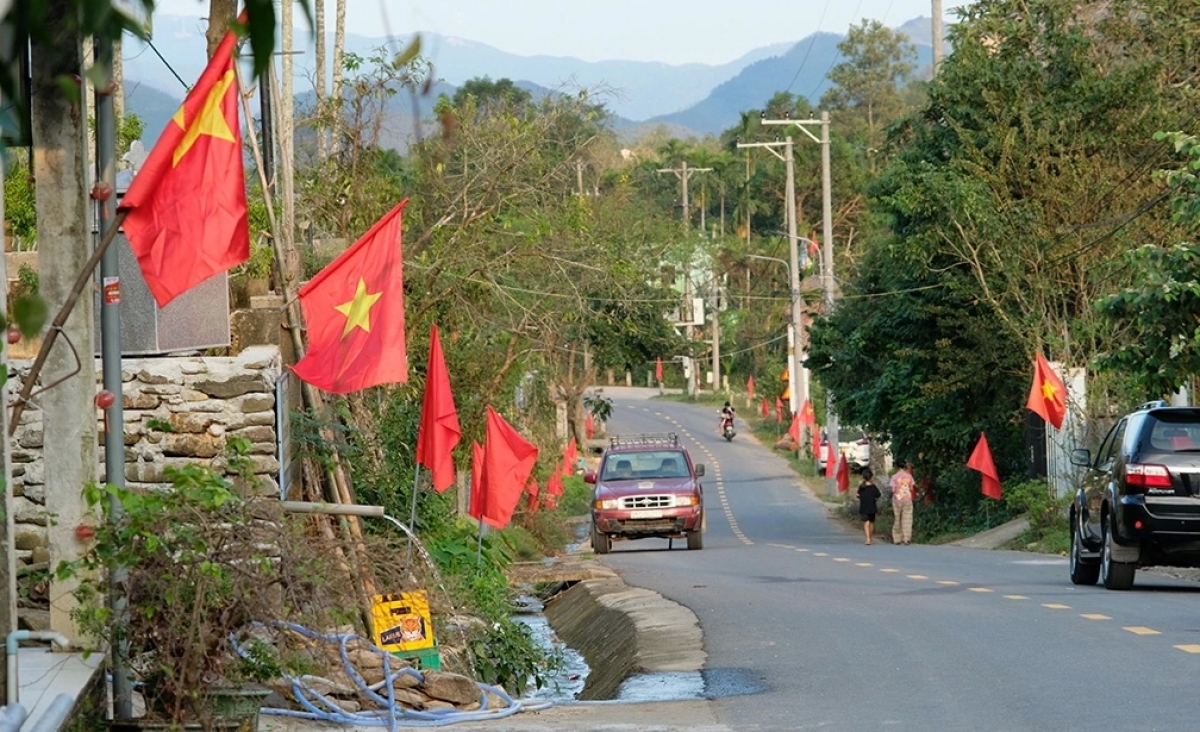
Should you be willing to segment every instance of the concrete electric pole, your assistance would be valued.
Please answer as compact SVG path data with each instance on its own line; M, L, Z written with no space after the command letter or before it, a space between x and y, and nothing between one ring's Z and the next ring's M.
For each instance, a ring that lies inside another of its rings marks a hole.
M788 372L790 397L789 408L792 414L796 414L808 396L807 389L807 379L802 377L804 345L803 314L804 304L800 286L800 262L796 220L793 151L793 140L789 135L781 142L738 143L737 148L763 148L785 163L786 169L785 200L785 211L789 244L789 285L791 293L791 323L788 346ZM797 445L797 456L804 441L800 440ZM778 151L779 146L783 148L783 152Z
M658 169L657 173L672 173L680 180L682 193L683 220L686 228L690 230L689 185L690 176L696 173L711 172L712 168L697 168L689 167L685 159L679 168L668 168ZM694 312L693 303L693 290L691 266L690 261L685 271L685 304L689 312ZM696 392L696 368L694 364L689 372L687 388L688 394L694 396ZM692 323L694 319L694 313L685 327L685 333L690 343L694 333ZM714 379L718 378L715 371Z
M790 125L798 128L821 147L822 200L823 236L822 279L825 311L826 315L832 313L834 302L833 251L830 156L829 113L823 110L819 119L796 120L788 119L762 119L762 125ZM839 442L837 417L833 407L832 394L827 393L826 399L827 413L827 436L829 445L833 455L837 454ZM827 475L829 495L837 496L836 475ZM820 127L820 137L816 136L808 127ZM790 238L794 241L794 232L790 231Z
M933 76L936 77L944 53L943 44L943 15L942 0L932 0L932 32Z

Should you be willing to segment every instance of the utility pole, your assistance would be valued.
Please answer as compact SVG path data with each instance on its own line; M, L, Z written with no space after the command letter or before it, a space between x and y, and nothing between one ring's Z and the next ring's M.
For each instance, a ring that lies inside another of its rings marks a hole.
M14 502L12 493L11 448L12 441L5 439L0 446L0 462L3 468L4 489L0 491L0 547L3 551L3 556L0 560L0 629L6 636L17 628L17 601ZM7 646L0 667L0 708L16 701L8 699L8 663ZM0 296L8 303L8 295L6 258L0 256ZM0 340L0 364L8 368L7 338ZM8 408L0 416L0 434L7 435ZM0 388L0 397L5 405L9 404L7 380ZM3 220L4 202L0 196L0 220ZM3 167L0 165L0 188L3 184L4 174Z
M762 119L762 125L790 125L798 128L813 141L821 146L823 235L822 280L826 315L832 313L834 301L832 210L831 199L830 142L829 128L830 120L828 111L822 111L819 119L794 120L790 119ZM839 447L838 421L833 406L832 394L827 391L826 399L828 443L835 456ZM827 475L829 495L837 496L836 475ZM820 137L816 136L808 127L820 126ZM792 222L789 226L790 239L796 241Z
M692 174L706 172L711 172L712 168L690 168L685 159L679 168L670 168L658 169L657 173L672 173L681 181L683 217L685 228L690 230L689 181ZM690 344L694 334L692 321L694 317L691 263L689 260L685 272L685 301L688 311L693 313L685 328L685 334ZM687 390L689 395L694 396L696 392L696 368L693 363L688 380Z
M943 55L943 15L942 0L932 0L932 40L933 62L933 76L936 77Z
M738 148L763 148L784 162L786 167L785 208L789 246L789 282L791 293L791 324L788 350L789 404L790 411L794 415L808 398L807 379L802 376L804 347L803 311L804 304L800 286L799 265L800 261L797 231L797 221L792 138L788 135L783 142L737 143ZM797 447L798 457L804 440L799 440ZM781 154L776 147L784 147Z

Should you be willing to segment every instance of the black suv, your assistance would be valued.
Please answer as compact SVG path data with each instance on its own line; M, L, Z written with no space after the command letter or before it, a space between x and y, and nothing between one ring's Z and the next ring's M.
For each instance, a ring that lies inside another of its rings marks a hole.
M1072 451L1071 463L1088 469L1070 509L1071 547L1069 566L1071 580L1076 584L1093 585L1100 579L1107 589L1124 590L1132 587L1137 566L1200 567L1200 407L1169 407L1162 401L1148 403L1120 419L1104 439L1094 458L1086 448Z

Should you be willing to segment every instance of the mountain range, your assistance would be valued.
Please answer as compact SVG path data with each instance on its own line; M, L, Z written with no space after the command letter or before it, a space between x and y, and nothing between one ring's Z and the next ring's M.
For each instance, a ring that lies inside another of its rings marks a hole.
M423 115L441 93L451 94L462 83L475 77L507 78L537 94L586 89L613 111L615 127L626 132L665 124L678 134L715 134L736 124L741 112L760 107L778 91L788 91L816 103L828 87L827 74L841 57L836 47L844 36L820 31L796 42L759 47L728 63L713 65L695 63L678 65L622 60L590 62L568 57L514 55L478 42L420 32L421 54L432 62L437 83L435 93L418 102ZM127 108L146 121L146 143L156 138L183 99L184 82L199 78L205 59L204 22L194 17L155 15L155 38L147 45L135 39L126 42L123 54ZM896 28L909 37L918 50L917 69L927 69L932 59L930 19L919 17ZM297 43L294 82L299 104L312 95L312 50ZM406 39L369 38L347 33L346 51L366 58L381 47L396 51L406 46ZM394 126L411 129L412 103L407 99L396 108L411 124ZM403 147L401 138L392 142Z

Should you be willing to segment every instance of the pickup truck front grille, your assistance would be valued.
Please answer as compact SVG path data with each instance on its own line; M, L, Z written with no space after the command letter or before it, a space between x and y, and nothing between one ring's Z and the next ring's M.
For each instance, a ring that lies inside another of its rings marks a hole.
M674 508L674 496L670 495L639 495L620 498L620 508L624 510L655 509Z

